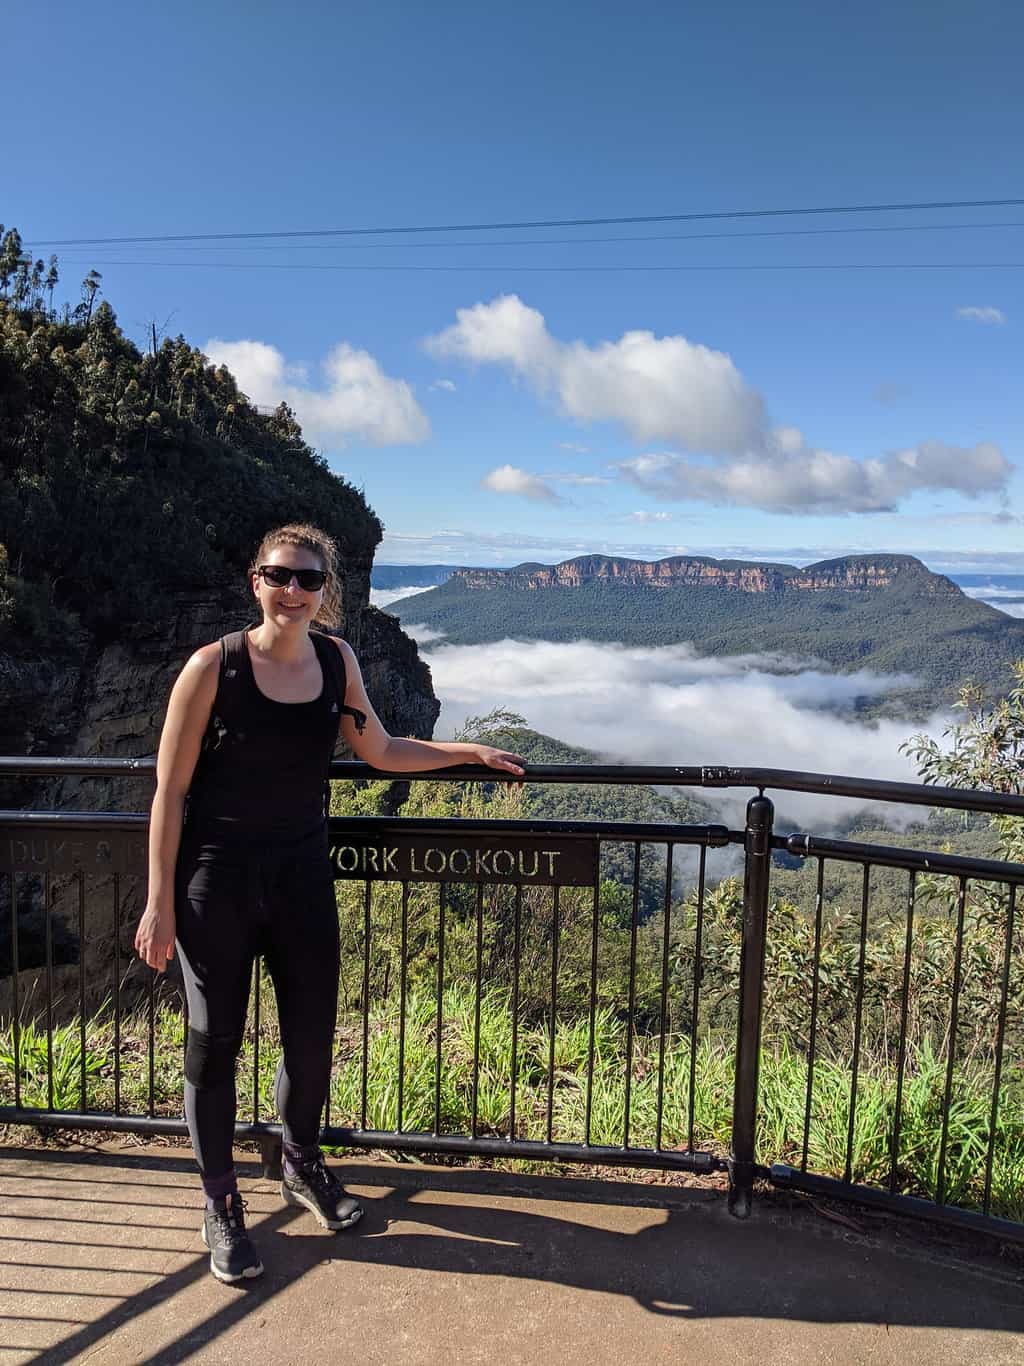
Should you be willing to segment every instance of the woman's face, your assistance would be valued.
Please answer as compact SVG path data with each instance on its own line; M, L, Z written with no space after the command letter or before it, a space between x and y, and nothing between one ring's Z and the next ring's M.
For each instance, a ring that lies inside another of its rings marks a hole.
M264 621L289 629L304 625L308 628L315 618L322 604L324 590L304 591L294 577L285 585L277 588L257 572L250 576L254 595L263 612ZM295 570L323 570L323 565L319 556L307 548L280 544L266 553L261 562L265 565L283 566Z

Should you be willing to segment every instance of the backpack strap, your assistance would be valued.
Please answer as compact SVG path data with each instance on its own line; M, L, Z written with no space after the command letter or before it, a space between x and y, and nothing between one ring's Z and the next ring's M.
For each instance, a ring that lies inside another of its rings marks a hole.
M366 714L360 710L344 704L347 691L347 674L343 654L334 642L333 638L319 631L311 631L310 636L314 644L325 678L325 682L331 691L339 714L352 716L358 733L362 735L367 721Z

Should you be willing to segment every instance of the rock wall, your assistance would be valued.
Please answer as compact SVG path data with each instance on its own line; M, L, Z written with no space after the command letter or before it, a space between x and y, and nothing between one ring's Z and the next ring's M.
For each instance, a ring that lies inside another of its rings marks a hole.
M525 591L579 587L590 582L659 588L704 587L751 593L834 590L861 590L886 587L901 579L912 578L921 591L958 593L959 589L943 576L933 574L913 556L856 556L817 563L802 569L787 565L738 563L698 557L671 557L652 562L601 556L583 556L552 566L528 564L509 570L457 569L449 579L453 585L474 589L512 588Z
M155 754L170 689L184 661L197 647L253 620L245 585L203 595L185 593L165 597L150 622L132 627L121 641L103 644L82 633L62 660L0 654L0 749L1 753L115 758L142 757ZM345 565L344 633L359 657L371 702L386 728L394 734L430 738L440 709L431 685L430 673L396 619L369 606L369 561ZM144 899L143 878L94 876L87 878L83 905L85 992L88 1011L119 994L127 1007L148 987L149 975L133 957L132 942ZM0 779L0 806L12 808L146 811L153 791L151 779L66 778L60 781ZM55 875L51 880L56 1019L75 1013L79 1001L79 895L77 878ZM45 1009L43 878L18 875L20 963L19 1004L23 1016ZM13 1009L9 877L0 873L0 1016ZM173 986L178 976L172 965L167 984Z

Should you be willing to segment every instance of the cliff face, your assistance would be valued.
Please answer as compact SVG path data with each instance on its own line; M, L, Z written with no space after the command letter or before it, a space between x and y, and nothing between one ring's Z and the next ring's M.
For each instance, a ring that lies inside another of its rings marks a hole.
M245 586L235 592L180 595L160 601L160 614L146 624L133 626L123 641L100 646L83 631L66 659L17 658L0 650L0 684L4 689L2 752L111 758L142 757L155 753L171 687L184 661L197 647L253 620ZM145 895L144 878L91 875L86 879L80 943L77 879L54 875L51 886L56 1019L64 1019L76 1009L79 989L78 953L84 954L86 1008L91 1011L112 994L116 975L124 1004L130 1004L146 987L148 976L135 959L132 943ZM430 673L396 619L369 606L369 562L345 564L345 634L360 660L370 700L385 727L395 734L430 738L440 709L431 685ZM137 779L4 780L0 785L0 806L95 810L146 811L153 792L149 777ZM45 936L41 878L19 877L19 1005L27 1016L45 1007ZM9 915L0 921L0 1013L13 1007ZM120 912L119 927L112 920L116 891ZM179 977L176 960L167 973L172 983Z
M589 583L665 588L696 587L753 593L829 590L859 590L888 587L898 580L912 580L920 592L959 592L948 579L931 573L921 562L910 556L861 556L825 561L800 569L790 565L740 563L696 557L672 557L652 562L600 556L579 557L553 566L523 565L510 570L456 569L450 580L454 585L479 590L506 588L528 591L558 588L576 588Z

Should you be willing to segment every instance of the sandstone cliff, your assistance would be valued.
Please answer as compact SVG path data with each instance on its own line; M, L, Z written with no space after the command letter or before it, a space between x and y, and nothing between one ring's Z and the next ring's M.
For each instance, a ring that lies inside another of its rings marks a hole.
M774 593L839 589L856 590L886 587L899 580L913 580L920 592L959 593L952 581L932 573L915 557L895 555L854 556L820 562L801 569L784 564L732 562L700 557L671 557L652 562L594 555L575 558L553 566L525 564L509 570L457 568L450 581L454 586L475 589L511 588L524 591L577 587L590 583L660 588L701 587L748 593Z

